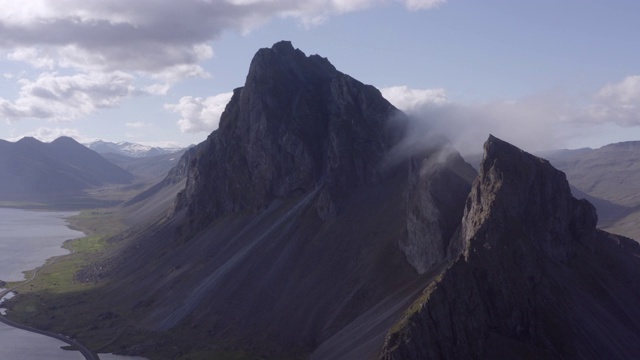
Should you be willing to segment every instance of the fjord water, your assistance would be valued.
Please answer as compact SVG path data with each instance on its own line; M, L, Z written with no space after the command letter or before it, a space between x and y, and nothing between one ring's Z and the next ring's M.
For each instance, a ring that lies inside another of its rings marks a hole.
M47 212L0 208L0 280L9 281L18 281L24 279L23 271L33 269L44 264L48 258L67 254L67 250L61 247L65 240L78 238L85 234L68 228L65 218L76 214L72 212ZM43 360L80 360L85 358L78 352L63 350L59 348L68 344L55 339L14 328L0 322L0 359ZM121 359L133 360L138 358L102 354L99 358L112 360Z
M65 240L78 238L84 235L82 232L69 229L64 218L76 214L71 212L47 212L0 208L0 280L9 281L18 281L24 279L23 271L33 269L44 264L47 258L58 256L69 253L60 246Z

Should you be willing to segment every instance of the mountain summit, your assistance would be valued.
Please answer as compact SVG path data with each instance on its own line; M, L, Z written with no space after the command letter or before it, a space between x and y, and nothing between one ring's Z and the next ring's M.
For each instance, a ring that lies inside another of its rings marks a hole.
M335 215L343 198L359 187L380 181L383 160L393 145L398 143L407 120L373 88L337 71L326 59L316 55L308 56L284 40L268 49L259 50L251 63L245 86L236 90L221 119L219 129L206 141L207 147L201 152L211 155L199 156L189 179L181 204L188 204L190 216L202 216L206 222L217 216L246 210L257 211L266 207L271 201L318 190L319 201L317 208L320 218L327 219Z

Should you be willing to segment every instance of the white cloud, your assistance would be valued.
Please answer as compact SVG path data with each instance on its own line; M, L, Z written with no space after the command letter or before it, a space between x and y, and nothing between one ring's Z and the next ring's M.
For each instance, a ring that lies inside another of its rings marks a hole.
M426 106L437 105L443 105L447 103L446 92L445 90L440 88L436 89L412 89L406 86L394 86L380 89L383 96L390 102L400 109L406 112Z
M146 86L140 91L144 94L151 95L166 95L171 87L172 86L168 83L158 83L147 86Z
M23 118L37 118L60 122L73 120L87 115L99 109L115 107L125 98L131 95L134 89L132 85L133 76L120 72L106 73L79 74L68 76L62 76L55 73L43 73L34 80L22 79L18 82L21 87L18 98L14 101L0 98L0 115L9 121L13 121Z
M55 64L54 59L47 53L39 50L33 47L27 48L19 48L14 50L7 55L8 60L25 62L31 65L36 68L42 68L53 69Z
M445 0L398 0L405 5L404 6L410 10L414 11L433 8L443 4L447 1Z
M172 68L193 65L212 57L213 51L208 43L227 30L248 31L276 17L293 17L305 22L311 22L334 15L357 11L390 3L384 0L313 0L307 1L273 0L254 1L248 0L219 0L215 1L189 0L174 1L142 0L131 1L113 0L86 1L82 0L4 0L0 17L0 27L3 31L0 40L0 47L24 49L14 53L11 58L18 61L25 61L37 67L50 66L70 67L86 71L139 71L154 74L160 74ZM444 0L398 0L402 5L412 10L431 8L444 2ZM189 71L181 76L200 76L201 71Z
M150 123L146 123L139 121L137 122L129 122L125 124L125 126L130 128L139 129L146 127L151 127L154 125Z
M178 113L181 117L178 123L180 130L185 133L211 132L217 128L221 115L232 96L232 92L204 98L187 96L181 98L177 104L166 104L165 108L174 112Z
M461 104L447 99L446 92L442 89L412 89L405 86L398 86L380 89L384 96L397 107L417 119L420 126L413 130L413 141L423 141L428 135L437 134L443 135L452 140L453 144L462 152L480 152L482 143L490 133L502 138L530 151L545 150L562 147L584 136L596 136L594 125L614 124L616 126L629 128L640 126L640 75L632 75L619 82L605 85L588 100L573 99L562 93L554 93L538 94L513 101L497 101L473 104Z
M591 120L597 122L611 122L623 126L635 126L640 125L640 76L636 75L627 77L618 83L608 84L598 91L594 97L595 103L588 108L587 114L583 119Z
M23 118L37 118L66 121L90 114L99 108L117 106L122 99L131 94L165 95L174 84L182 79L195 77L206 78L211 76L201 64L214 56L211 42L227 31L247 32L275 18L292 17L307 25L320 23L328 17L397 3L411 10L431 8L440 4L446 0L318 0L302 1L280 0L138 0L134 1L114 0L2 0L0 16L0 48L8 51L7 60L28 64L44 72L35 81L27 80L20 83L22 90L16 100L0 99L0 116L14 121ZM188 132L207 127L206 122L183 117L181 129ZM132 85L139 82L147 85L134 90Z
M565 135L560 127L575 115L575 108L568 104L565 98L557 94L548 94L533 96L515 101L500 101L475 104L460 104L447 100L446 93L443 89L412 89L402 86L382 89L382 93L390 102L416 120L408 138L402 146L408 149L420 149L435 137L443 136L449 139L458 150L464 153L478 153L482 151L482 144L491 133L529 151L554 148L560 143Z

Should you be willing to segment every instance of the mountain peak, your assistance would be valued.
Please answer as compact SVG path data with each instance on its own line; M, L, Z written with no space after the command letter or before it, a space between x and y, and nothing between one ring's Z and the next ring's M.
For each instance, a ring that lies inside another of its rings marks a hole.
M42 142L37 139L33 137L27 136L25 136L17 141L16 144L28 145L35 144L43 144Z
M82 146L81 144L74 139L70 137L65 136L61 136L51 142L51 144L58 145L77 146Z
M275 199L309 192L323 185L326 202L323 218L335 212L335 203L332 199L344 197L347 192L357 186L375 180L378 165L385 154L398 140L398 132L391 129L391 122L401 122L400 117L391 117L398 112L374 87L362 83L338 71L326 59L316 55L309 57L286 41L277 43L273 47L260 49L253 58L244 87L237 89L221 117L219 128L207 139L209 150L213 155L203 167L213 167L206 172L221 174L205 183L193 175L184 194L212 189L221 192L210 201L201 196L190 203L194 212L218 214L262 208ZM218 185L211 186L212 181Z
M291 41L282 40L274 44L272 47L273 50L279 53L290 53L295 51L296 50L293 46L291 42Z
M307 56L300 50L296 48L288 41L282 41L275 44L270 48L263 48L258 51L252 59L246 82L245 87L259 86L266 87L276 87L272 82L278 82L282 85L290 84L293 85L301 80L307 83L320 81L321 78L326 78L334 75L337 71L335 67L326 59L317 55Z
M518 358L629 358L640 349L637 326L640 315L631 305L621 305L619 301L632 304L640 300L640 290L629 288L626 281L640 276L639 250L635 241L596 230L597 217L593 206L586 201L573 198L564 174L544 160L529 154L491 135L485 144L485 153L479 174L468 197L462 222L463 254L429 286L423 295L388 336L381 359L434 358L463 359Z
M463 221L463 233L467 242L479 231L482 224L489 223L496 225L513 227L516 223L518 228L511 231L521 231L540 236L534 236L536 244L557 260L566 260L572 251L572 246L568 243L574 236L576 232L584 233L585 238L577 237L585 241L594 234L597 221L597 216L594 207L586 201L581 201L574 199L564 173L554 168L547 160L537 157L491 135L484 145L485 151L479 175L472 189ZM469 245L477 247L492 245L482 242Z

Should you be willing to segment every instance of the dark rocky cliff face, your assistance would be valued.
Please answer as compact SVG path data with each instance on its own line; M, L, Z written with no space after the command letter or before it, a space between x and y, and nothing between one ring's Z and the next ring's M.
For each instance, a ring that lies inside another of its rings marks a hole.
M630 359L640 354L640 311L636 305L640 299L640 250L638 244L631 240L596 230L597 217L594 208L586 201L573 198L564 174L554 169L547 161L528 154L492 136L486 143L479 177L475 181L465 209L460 240L460 258L426 289L423 294L388 335L381 359L492 359L496 358L559 359Z
M449 240L459 224L460 204L465 195L467 183L475 174L452 149L443 150L443 142L421 147L419 151L391 156L390 152L399 146L407 130L408 118L383 98L378 90L336 70L328 60L317 55L307 56L284 40L271 48L259 50L251 63L245 86L236 90L221 119L219 128L204 143L199 145L187 170L187 186L178 198L173 214L185 208L191 225L183 236L192 236L215 219L225 215L243 212L256 213L264 209L275 200L291 198L315 191L313 207L323 221L334 219L347 204L352 193L363 186L376 186L400 171L406 172L408 182L404 193L407 204L407 237L399 240L400 247L420 274L446 257Z
M219 129L208 138L190 170L187 186L178 205L188 207L189 217L196 217L204 224L218 216L243 211L255 212L265 208L271 201L305 193L322 186L321 195L322 199L317 208L321 217L325 219L335 216L340 200L357 187L379 181L380 163L390 148L399 140L406 120L392 105L382 98L378 90L337 71L326 59L316 55L308 57L288 42L279 42L271 48L259 50L251 63L245 86L236 90L221 119Z
M396 152L410 121L383 98L378 90L339 72L324 57L306 55L286 41L267 49L259 50L251 63L245 86L235 90L216 130L189 155L188 166L175 171L186 176L186 186L177 199L171 215L161 225L140 233L109 267L116 298L110 300L135 316L135 322L146 328L179 337L189 335L181 344L228 342L276 357L304 357L331 338L348 348L358 347L359 353L373 356L380 348L390 321L395 320L401 308L388 299L412 299L413 290L448 259L451 239L457 231L475 172L456 152L436 143L410 153ZM354 335L335 335L358 320L366 324L376 337L359 343ZM346 350L332 353L331 359L349 358Z

